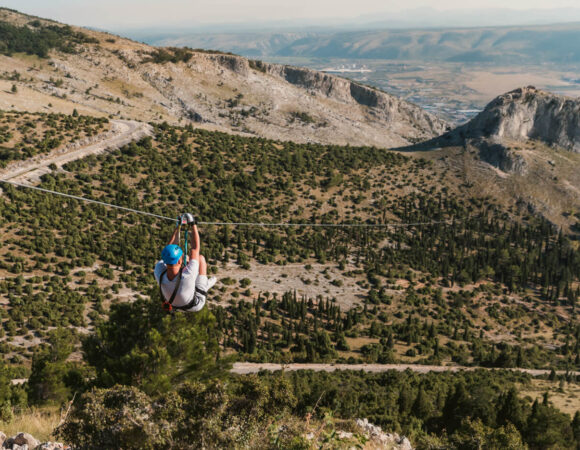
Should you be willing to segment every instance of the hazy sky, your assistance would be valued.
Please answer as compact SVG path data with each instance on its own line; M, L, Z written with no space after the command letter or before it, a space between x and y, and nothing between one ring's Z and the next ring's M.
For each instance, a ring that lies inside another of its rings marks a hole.
M376 14L384 16L390 12L428 7L440 10L509 8L520 10L575 7L580 6L578 0L492 0L350 0L151 0L0 0L0 5L38 16L54 19L66 23L112 29L121 28L176 25L185 26L189 23L223 23L280 20L305 19L311 21L334 19L345 19Z

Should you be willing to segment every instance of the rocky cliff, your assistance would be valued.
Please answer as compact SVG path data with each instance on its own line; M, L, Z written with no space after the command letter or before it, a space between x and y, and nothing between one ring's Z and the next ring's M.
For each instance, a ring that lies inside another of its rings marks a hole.
M572 99L545 92L530 86L511 91L498 97L488 104L484 110L469 122L426 144L430 146L463 146L477 149L481 159L507 173L525 174L528 169L529 150L535 143L563 149L575 153L580 153L580 99Z
M275 75L294 85L300 86L345 103L352 103L369 108L371 114L388 123L411 124L422 132L424 136L441 134L448 129L447 123L428 113L419 107L376 89L342 78L308 69L262 63L268 73Z
M431 157L441 166L440 171L455 170L463 176L466 184L473 187L479 195L488 196L501 204L510 205L515 209L540 215L556 226L575 233L579 230L575 213L580 209L580 100L567 98L538 90L532 87L525 87L507 93L496 98L473 120L439 137L410 148L420 150L430 150Z
M545 92L532 87L527 87L514 90L498 97L489 104L482 112L466 125L455 130L466 137L473 139L483 138L497 140L506 140L525 141L531 139L541 141L549 145L554 145L575 152L580 152L580 99L572 99Z

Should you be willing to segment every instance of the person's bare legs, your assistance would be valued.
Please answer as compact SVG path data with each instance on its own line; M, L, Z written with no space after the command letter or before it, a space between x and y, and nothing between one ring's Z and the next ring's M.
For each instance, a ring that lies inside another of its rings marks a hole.
M200 255L199 272L199 276L203 276L207 280L207 284L205 286L205 290L209 290L210 289L216 284L217 280L217 278L213 276L211 277L207 277L207 263L205 257L202 255Z

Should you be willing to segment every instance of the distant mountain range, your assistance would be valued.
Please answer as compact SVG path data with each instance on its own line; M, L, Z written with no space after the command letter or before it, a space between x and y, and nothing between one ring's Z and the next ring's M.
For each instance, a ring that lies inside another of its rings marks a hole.
M211 48L256 58L279 57L310 57L438 61L461 62L482 62L519 64L548 62L571 63L580 62L580 22L568 24L524 26L468 28L438 29L342 31L255 32L208 34L186 34L178 36L142 36L149 44L169 46L186 46L194 48Z
M152 24L144 24L137 27L109 26L108 30L140 40L149 40L161 37L176 37L196 33L260 33L315 32L327 32L398 29L432 29L478 27L519 26L547 25L565 23L580 22L580 8L527 9L523 10L504 8L458 9L447 10L425 7L395 11L386 6L384 10L352 17L335 17L332 10L323 17L309 16L310 17L260 20L251 20L240 18L236 22L223 18L219 23L201 22L199 16L188 14L187 8L183 8L181 17L170 20L156 21ZM109 21L99 21L99 27Z

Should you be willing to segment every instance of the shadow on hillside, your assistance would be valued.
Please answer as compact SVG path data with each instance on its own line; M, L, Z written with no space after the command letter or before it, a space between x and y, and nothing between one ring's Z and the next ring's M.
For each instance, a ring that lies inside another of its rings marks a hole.
M461 132L457 129L448 132L442 135L429 140L406 146L394 148L391 148L392 151L404 152L433 151L450 147L465 146L465 138Z

